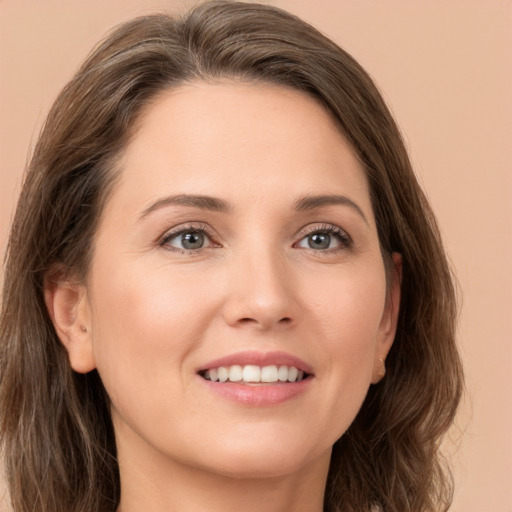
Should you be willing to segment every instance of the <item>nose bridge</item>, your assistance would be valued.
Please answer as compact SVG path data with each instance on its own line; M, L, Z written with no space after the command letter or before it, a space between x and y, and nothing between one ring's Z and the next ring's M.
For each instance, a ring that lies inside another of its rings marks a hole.
M267 240L245 245L241 251L237 251L230 263L229 272L230 276L229 283L230 288L225 307L226 320L231 324L250 324L266 329L278 324L291 324L298 316L298 306L293 288L292 271L287 261L286 255L274 244Z

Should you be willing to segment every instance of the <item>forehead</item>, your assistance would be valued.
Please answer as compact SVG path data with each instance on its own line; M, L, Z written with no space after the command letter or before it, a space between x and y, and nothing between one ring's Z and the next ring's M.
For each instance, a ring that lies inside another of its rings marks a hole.
M155 200L160 193L189 193L225 196L234 200L257 201L274 198L280 202L293 201L300 195L338 194L351 193L371 212L366 176L359 160L327 111L314 99L298 91L274 85L228 81L214 84L197 82L163 92L145 108L120 162L121 176L117 187L130 201Z

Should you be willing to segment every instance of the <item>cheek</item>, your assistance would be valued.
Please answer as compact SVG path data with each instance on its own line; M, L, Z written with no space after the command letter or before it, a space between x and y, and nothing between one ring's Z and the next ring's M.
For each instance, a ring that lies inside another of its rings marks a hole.
M102 268L98 267L92 277L93 303L93 321L94 351L98 370L113 402L122 393L148 396L147 390L163 388L170 390L176 388L177 382L183 378L183 362L201 341L201 336L211 319L213 298L205 288L178 272L170 272L169 268L154 268L152 272L143 271L137 272L137 266L130 263L129 268Z
M311 287L307 294L311 297L309 304L310 316L317 330L317 350L321 350L325 355L322 360L324 366L318 376L321 383L328 392L325 397L326 403L320 410L326 413L325 424L335 428L334 439L343 433L354 419L367 393L371 380L378 343L381 322L385 306L386 289L384 271L380 272L378 265L375 272L369 268L364 272L349 271L333 275L323 283L323 293L319 294L317 288Z
M346 351L350 354L368 354L368 348L375 344L384 311L386 296L386 286L383 266L377 263L370 265L352 265L345 268L332 270L321 277L321 282L309 283L305 280L303 296L308 297L308 304L324 334L323 338L332 351Z

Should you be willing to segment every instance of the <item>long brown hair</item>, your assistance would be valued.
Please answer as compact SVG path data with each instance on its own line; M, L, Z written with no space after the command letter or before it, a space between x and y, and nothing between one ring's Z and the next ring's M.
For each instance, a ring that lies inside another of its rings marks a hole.
M323 104L357 153L366 170L383 257L388 264L393 250L403 255L402 299L397 336L387 360L387 378L372 387L354 423L334 446L325 499L325 511L368 512L376 506L387 512L446 511L451 501L451 482L443 468L438 449L441 438L452 422L461 394L462 373L454 338L456 304L453 282L434 216L416 180L400 132L370 77L350 55L303 21L277 8L254 4L215 1L200 5L178 20L162 14L137 18L118 27L90 56L54 103L29 164L12 228L7 254L0 324L0 432L12 504L15 512L115 512L121 492L113 427L110 419L108 398L96 371L83 375L73 372L51 323L43 298L44 279L52 268L85 277L93 249L93 237L99 216L116 178L115 164L144 106L160 92L192 80L233 79L277 84L304 92Z

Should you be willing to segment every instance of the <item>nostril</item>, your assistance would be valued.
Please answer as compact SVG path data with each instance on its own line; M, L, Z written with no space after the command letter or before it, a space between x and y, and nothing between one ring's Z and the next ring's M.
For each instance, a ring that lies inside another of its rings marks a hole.
M237 323L243 325L257 324L263 326L266 322L259 321L258 319L249 317L245 317L238 319ZM289 317L283 317L276 322L276 324L285 325L292 323L292 319Z
M239 319L239 322L242 323L257 323L257 320L256 320L252 318L246 317L248 318L243 318Z

